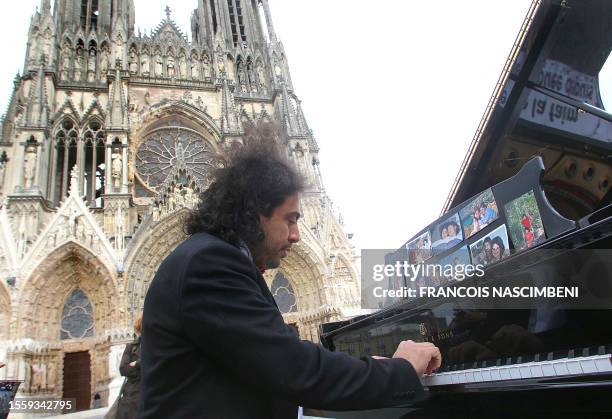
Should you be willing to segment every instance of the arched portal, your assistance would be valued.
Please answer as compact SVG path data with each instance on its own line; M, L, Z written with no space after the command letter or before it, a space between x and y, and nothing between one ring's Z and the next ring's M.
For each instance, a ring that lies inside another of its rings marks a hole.
M140 237L146 237L141 241L137 241L130 247L128 257L126 261L127 280L126 293L129 318L133 320L134 314L142 311L144 304L144 299L150 283L162 261L187 237L183 228L184 218L189 210L184 208L158 222L149 219L150 224L140 227L145 230Z
M105 401L107 396L106 388L110 380L108 366L109 343L107 337L115 326L125 322L120 302L121 298L117 280L98 257L74 241L69 241L49 254L23 283L17 305L13 312L12 323L16 324L13 342L30 342L10 349L6 355L12 365L19 365L19 379L25 380L22 390L25 394L33 396L53 394L57 398L65 395L67 374L77 373L84 368L89 384L85 393L78 396L80 403L88 403L97 391ZM72 354L80 354L78 368L70 361L76 356Z

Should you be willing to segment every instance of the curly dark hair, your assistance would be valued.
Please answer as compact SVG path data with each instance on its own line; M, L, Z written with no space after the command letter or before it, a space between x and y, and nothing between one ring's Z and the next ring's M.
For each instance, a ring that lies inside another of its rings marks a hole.
M286 158L284 158L272 138L259 138L251 136L248 144L233 150L226 159L226 163L212 174L212 184L200 194L199 204L190 212L185 221L185 230L189 235L205 231L237 246L243 241L246 245L256 245L264 240L265 236L260 224L259 217L260 213L267 217L290 196L302 191L305 187L303 178Z

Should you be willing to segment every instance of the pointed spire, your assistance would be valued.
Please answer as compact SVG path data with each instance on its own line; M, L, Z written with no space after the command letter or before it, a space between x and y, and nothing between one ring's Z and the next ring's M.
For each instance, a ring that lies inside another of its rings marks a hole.
M286 129L288 135L291 136L300 135L299 122L298 124L297 115L290 99L288 91L285 83L283 82L281 87L280 104L280 113L281 119Z
M223 81L222 111L221 122L222 130L224 134L232 133L236 133L240 132L239 120L236 112L233 95L229 88L228 83L226 78L224 78Z
M166 8L164 10L166 14L166 19L169 23L171 20L171 18L170 18L172 10L170 9L168 5L166 5Z
M50 0L41 0L41 4L40 9L42 14L45 15L50 15L51 9L51 7Z
M272 20L271 13L269 7L268 0L262 0L264 11L265 16L266 24L268 31L269 39L272 44L276 44L277 42L276 34L274 28Z
M69 189L69 195L72 196L78 196L79 192L79 173L78 166L75 164L72 169L71 172L70 184Z
M126 127L128 125L127 114L127 106L123 82L121 79L121 71L119 65L115 69L115 78L109 87L109 96L107 118L106 124L111 127L120 128Z
M47 126L47 112L46 95L45 76L44 72L45 66L45 59L44 55L41 55L37 76L32 81L32 87L30 88L27 113L27 118L26 120L29 125L38 126Z

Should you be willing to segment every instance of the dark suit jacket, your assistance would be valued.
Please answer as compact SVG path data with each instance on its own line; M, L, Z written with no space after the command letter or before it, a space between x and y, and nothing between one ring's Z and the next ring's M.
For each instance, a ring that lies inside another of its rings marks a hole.
M194 235L180 245L162 263L150 285L145 301L141 347L141 368L142 372L140 418L193 418L296 419L298 406L335 410L347 410L383 407L411 400L422 392L420 381L410 363L402 359L374 360L368 357L360 359L344 354L329 351L319 345L298 338L292 328L286 325L260 272L246 254L238 248L208 234L200 233Z

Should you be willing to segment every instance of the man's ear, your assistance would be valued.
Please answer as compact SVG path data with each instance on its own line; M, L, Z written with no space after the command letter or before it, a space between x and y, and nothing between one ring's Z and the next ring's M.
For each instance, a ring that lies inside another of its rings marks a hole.
M269 219L269 218L264 215L261 211L258 211L260 225L262 226L266 224Z

